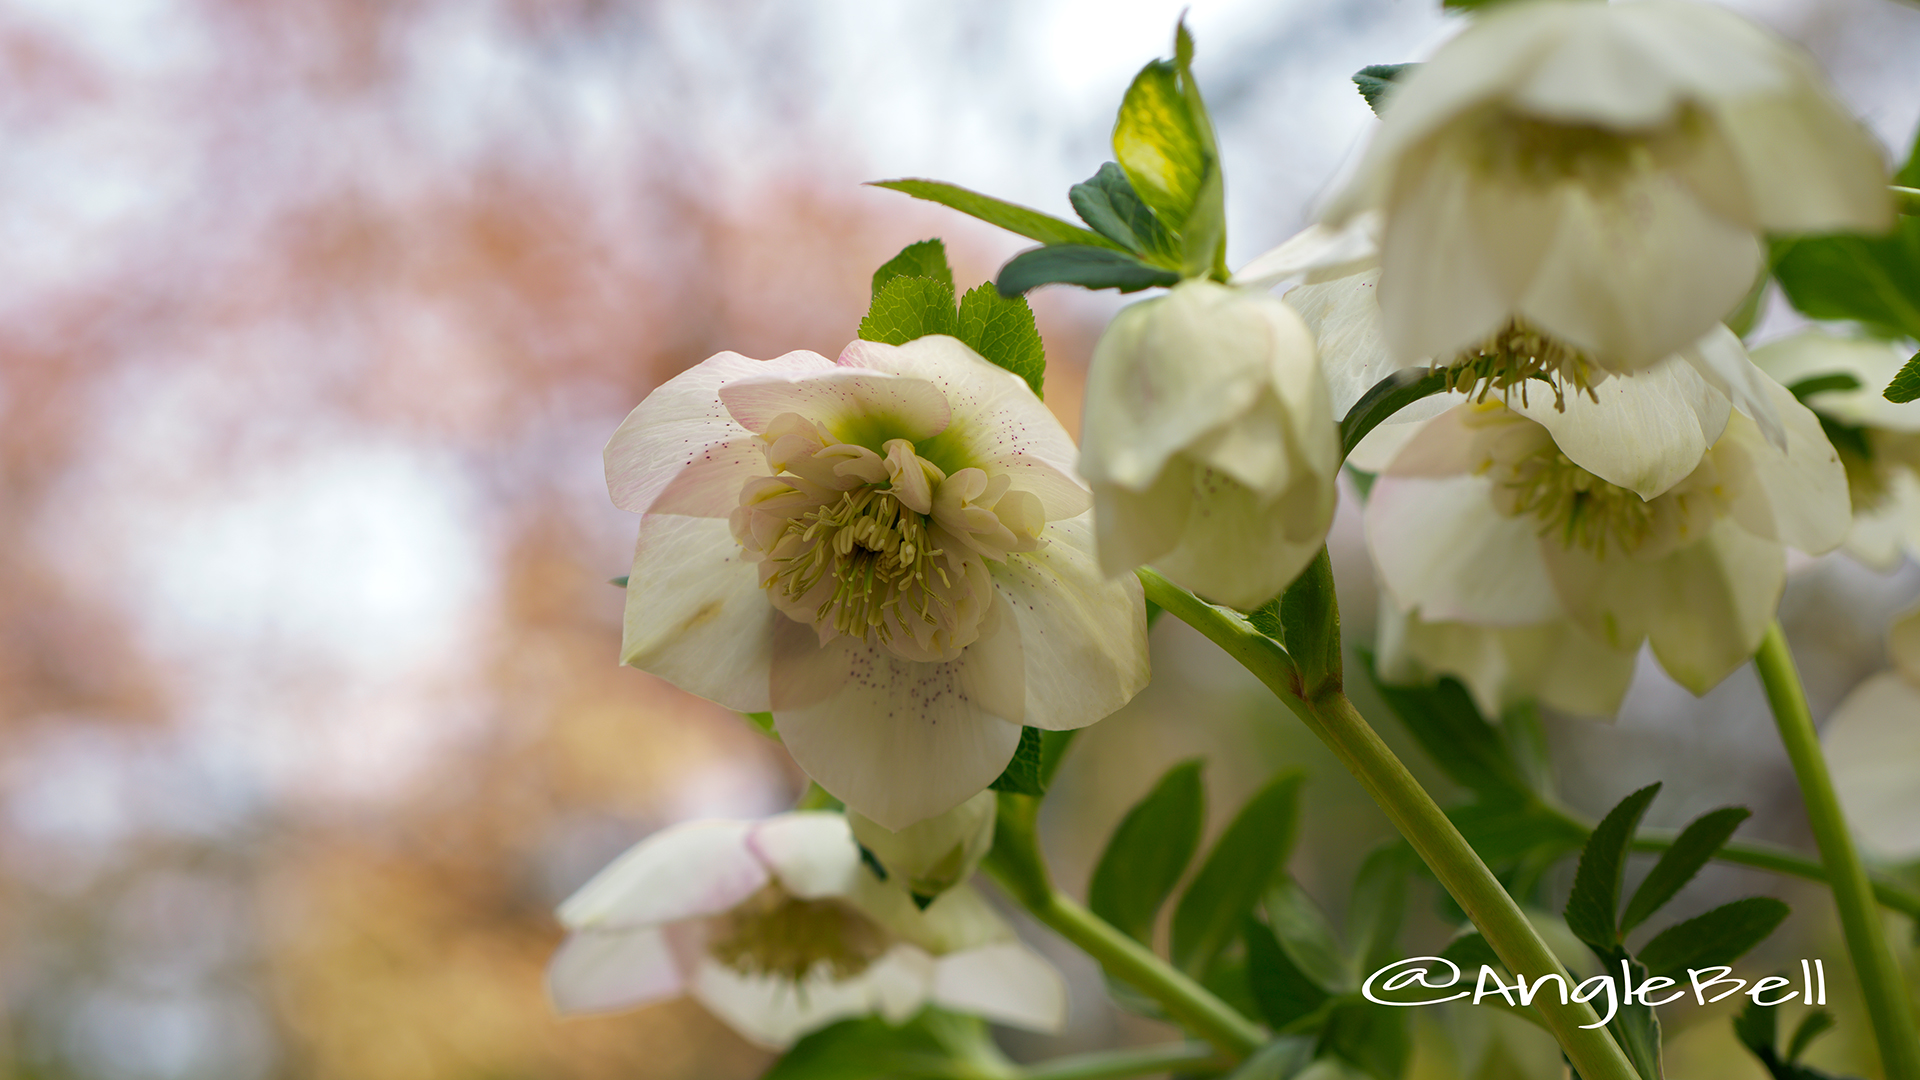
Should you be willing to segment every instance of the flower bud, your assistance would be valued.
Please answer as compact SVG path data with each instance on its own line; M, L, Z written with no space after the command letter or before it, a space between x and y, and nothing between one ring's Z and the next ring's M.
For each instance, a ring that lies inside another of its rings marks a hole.
M943 892L967 880L992 846L997 806L995 792L986 789L951 810L893 832L850 809L846 814L857 842L890 879L898 879L923 907Z

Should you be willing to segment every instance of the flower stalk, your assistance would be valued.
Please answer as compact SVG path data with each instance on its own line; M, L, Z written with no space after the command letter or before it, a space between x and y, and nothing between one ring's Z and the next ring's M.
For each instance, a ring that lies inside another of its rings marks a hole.
M1509 968L1533 976L1566 971L1489 869L1439 807L1350 702L1336 681L1328 687L1323 679L1313 697L1302 696L1307 684L1289 652L1234 612L1209 604L1150 570L1138 571L1149 599L1208 637L1268 686L1343 762L1404 835ZM1637 1080L1636 1072L1588 1004L1571 1002L1563 1005L1544 995L1534 1005L1581 1076L1593 1080ZM1325 640L1290 642L1303 655L1325 655ZM1309 583L1330 607L1334 603L1329 572L1326 580ZM1337 635L1337 615L1295 625L1329 627Z
M1898 966L1888 946L1870 882L1841 810L1792 656L1778 621L1771 624L1754 659L1787 754L1793 767L1841 921L1844 938L1860 981L1885 1072L1889 1080L1920 1080L1920 1039Z

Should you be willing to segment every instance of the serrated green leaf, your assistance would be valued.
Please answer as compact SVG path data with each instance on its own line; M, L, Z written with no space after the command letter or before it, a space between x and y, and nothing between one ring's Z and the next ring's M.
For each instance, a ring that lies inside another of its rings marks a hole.
M1670 927L1653 938L1640 952L1640 959L1653 977L1677 977L1688 969L1730 964L1769 935L1790 912L1788 905L1774 898L1753 897L1732 902Z
M1330 924L1319 907L1290 876L1277 881L1263 896L1263 905L1268 917L1268 924L1283 949L1299 970L1329 993L1350 992L1359 983Z
M1774 240L1772 247L1774 276L1794 308L1815 319L1856 321L1883 337L1920 337L1920 217L1901 217L1891 236L1865 236L1849 234Z
M875 181L870 185L900 192L923 200L935 202L1026 237L1049 244L1085 244L1122 250L1118 244L1099 234L1043 212L1015 204L945 182L916 178Z
M1181 279L1177 272L1150 264L1128 253L1116 249L1070 244L1030 249L1017 255L1002 267L995 285L1002 296L1018 296L1038 286L1049 284L1071 284L1093 289L1116 288L1125 293L1152 287L1172 286Z
M1619 908L1627 850L1640 821L1662 785L1655 783L1632 793L1615 806L1597 826L1582 851L1572 891L1565 909L1566 923L1575 936L1604 955L1620 945L1620 930L1615 916Z
M1806 1014L1790 1039L1785 1057L1788 1062L1796 1062L1818 1037L1835 1026L1836 1022L1834 1015L1826 1009L1816 1009Z
M1480 714L1469 693L1459 682L1448 677L1422 686L1396 686L1381 682L1370 654L1362 653L1369 679L1387 705L1448 778L1490 801L1507 803L1531 801L1533 791L1498 731Z
M1026 381L1037 397L1041 396L1045 365L1044 346L1030 308L1023 296L1003 297L990 281L969 290L959 303L956 337L995 365L1012 372Z
M1250 915L1242 921L1241 928L1247 955L1247 975L1253 998L1261 1017L1277 1032L1311 1014L1329 1000L1331 995L1300 969L1281 946L1271 929Z
M1346 921L1349 953L1361 973L1371 972L1400 958L1398 943L1405 912L1412 853L1403 841L1394 840L1370 853L1359 868L1349 901Z
M1218 839L1176 907L1171 926L1171 956L1175 965L1191 973L1205 972L1242 927L1242 923L1289 857L1296 837L1302 772L1290 771L1276 776L1249 798Z
M1893 378L1883 393L1886 400L1896 403L1908 403L1920 398L1920 353L1916 353Z
M1040 730L1029 726L1022 727L1019 741L1013 756L1000 776L988 786L990 790L1033 796L1045 795L1045 785L1041 777L1042 757L1042 739Z
M1684 829L1631 896L1620 921L1619 930L1623 935L1639 925L1676 895L1721 848L1751 812L1743 807L1724 807L1697 818Z
M1210 157L1180 83L1177 64L1157 59L1143 67L1128 89L1117 118L1112 140L1116 158L1139 197L1174 231L1187 221L1199 196Z
M1416 62L1395 64L1368 65L1350 77L1374 114L1379 115L1383 109L1386 96L1391 89L1419 66Z
M922 277L944 282L950 291L955 288L943 241L937 237L909 245L877 270L872 277L871 293L876 298L888 282L897 277Z
M1134 253L1163 264L1173 256L1173 238L1134 190L1117 162L1104 163L1094 176L1070 189L1069 200L1076 212L1090 227Z
M1089 886L1088 907L1096 914L1138 941L1150 944L1157 913L1174 888L1196 851L1204 825L1205 799L1199 758L1177 763L1126 815L1116 828L1096 866Z
M1330 1052L1376 1080L1402 1080L1412 1050L1407 1010L1358 1000L1337 1004L1329 1016L1321 1037L1321 1054Z
M952 285L926 277L894 277L888 281L874 297L867 316L860 322L859 337L864 340L901 345L921 337L936 334L956 334L957 318Z
M873 1080L904 1075L943 1075L950 1070L950 1057L938 1040L916 1023L895 1027L874 1016L840 1022L815 1032L798 1041L763 1075L762 1080Z

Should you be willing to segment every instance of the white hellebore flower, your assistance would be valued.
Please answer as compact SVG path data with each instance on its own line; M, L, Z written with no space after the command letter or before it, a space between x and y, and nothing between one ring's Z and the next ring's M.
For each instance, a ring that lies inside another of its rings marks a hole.
M1514 705L1532 701L1575 715L1606 717L1616 714L1635 674L1636 651L1611 648L1567 617L1525 626L1429 621L1399 608L1389 592L1382 591L1376 646L1377 673L1387 683L1416 683L1441 674L1460 680L1484 716L1497 717Z
M1854 517L1845 550L1859 560L1882 571L1896 568L1903 554L1920 561L1920 403L1896 404L1885 399L1881 392L1908 359L1907 351L1889 342L1838 337L1819 330L1810 330L1756 349L1753 360L1779 382L1798 391L1815 414L1821 417L1846 470Z
M987 789L948 811L894 832L853 811L847 814L854 838L890 879L897 879L917 901L926 902L968 879L993 845L997 815L997 800L995 792Z
M1166 295L1126 307L1114 318L1096 347L1087 383L1080 469L1093 486L1100 566L1110 576L1149 563L1172 580L1212 600L1243 608L1264 604L1294 579L1318 553L1333 518L1342 450L1311 337L1297 314L1272 297L1203 280L1189 280L1173 287Z
M762 362L723 352L660 386L628 416L605 449L608 484L615 505L643 514L627 596L621 659L739 712L769 712L788 751L823 788L887 828L898 829L956 806L990 784L1012 758L1023 725L1066 730L1095 722L1125 704L1148 680L1143 596L1137 581L1105 581L1093 560L1089 492L1074 475L1072 441L1024 382L948 336L930 336L899 347L857 340L836 361L805 351Z
M1920 752L1920 608L1914 608L1895 620L1889 635L1889 652L1895 669L1872 676L1857 687L1832 714L1821 734L1831 773L1851 827L1878 856L1902 862L1920 857Z
M557 913L570 934L550 963L547 986L556 1008L565 1013L618 1011L684 995L692 996L744 1037L770 1049L782 1049L804 1034L848 1017L877 1013L892 1023L905 1022L929 1003L1033 1030L1056 1031L1064 1021L1065 986L1056 969L1023 944L978 893L961 885L921 912L901 888L883 884L863 865L846 822L837 812L790 812L760 821L709 821L681 824L656 833L619 857L565 902Z
M1368 543L1387 589L1400 609L1430 621L1518 627L1570 620L1612 651L1634 651L1646 639L1669 676L1696 693L1703 693L1752 655L1772 618L1785 580L1785 546L1819 554L1840 544L1849 524L1843 468L1812 413L1776 384L1767 383L1785 427L1784 453L1685 365L1673 359L1646 373L1612 379L1599 388L1599 399L1568 398L1564 413L1544 402L1513 409L1496 400L1460 405L1430 422L1402 448L1372 489L1367 510Z
M1399 359L1442 358L1515 340L1550 342L1547 361L1628 370L1648 366L1693 344L1738 304L1762 269L1762 232L1885 231L1894 222L1882 149L1831 93L1809 55L1718 5L1667 0L1614 3L1539 0L1489 9L1390 93L1379 129L1350 187L1330 205L1324 218L1337 225L1370 208L1384 211L1381 294L1388 340Z

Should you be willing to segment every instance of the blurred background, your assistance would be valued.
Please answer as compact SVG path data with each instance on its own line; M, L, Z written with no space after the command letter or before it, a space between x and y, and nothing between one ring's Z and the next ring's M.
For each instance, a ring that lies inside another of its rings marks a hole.
M1167 51L1180 2L1057 0L797 4L750 0L7 0L0 12L0 592L0 1076L43 1080L753 1077L767 1060L688 1003L563 1024L549 1015L539 973L559 934L549 910L614 854L657 827L694 816L763 814L789 806L803 782L779 748L740 719L614 662L634 521L607 504L598 450L649 388L715 351L836 353L855 333L872 269L910 241L945 237L963 288L988 277L1023 241L861 181L935 176L1065 214L1065 190L1105 161L1113 108L1136 68ZM1196 0L1197 72L1223 132L1233 262L1243 262L1302 226L1372 121L1347 76L1365 64L1418 59L1452 31L1433 0ZM1216 830L1251 787L1285 764L1309 770L1308 823L1294 871L1336 909L1359 858L1389 828L1349 777L1234 665L1171 620L1156 631L1154 687L1077 743L1047 812L1058 876L1077 892L1115 820L1176 757L1207 754ZM1591 815L1653 778L1668 782L1649 822L1669 826L1731 800L1757 809L1744 833L1811 850L1785 762L1747 671L1698 702L1647 667L1618 723L1548 719L1565 797ZM1880 0L1755 0L1743 9L1813 49L1881 138L1904 151L1920 113L1920 9ZM1886 618L1920 592L1913 566L1886 577L1831 558L1799 567L1784 610L1821 712L1883 663ZM1046 289L1034 301L1049 353L1047 403L1076 431L1083 364L1117 297ZM1757 874L1714 869L1684 901L1702 909L1740 891L1781 894L1798 907L1770 954L1843 956L1821 893ZM1073 1027L1061 1038L1008 1040L1033 1056L1166 1035L1107 1006L1090 965L1062 955L1074 983ZM1671 1017L1675 1075L1751 1077L1717 1008ZM1351 639L1368 639L1374 599L1351 513L1334 536ZM1835 979L1841 1030L1813 1059L1859 1070L1860 1011ZM1425 1033L1420 1075L1449 1076L1443 1037Z

